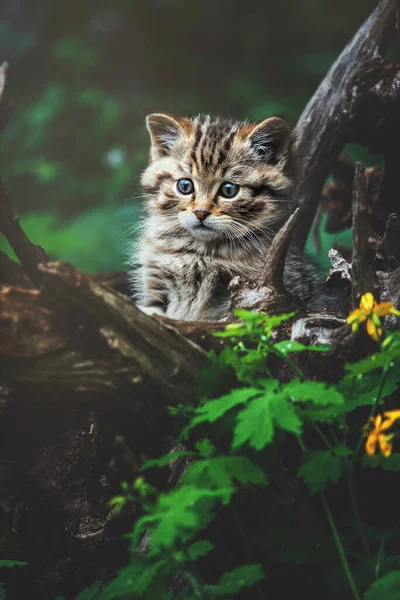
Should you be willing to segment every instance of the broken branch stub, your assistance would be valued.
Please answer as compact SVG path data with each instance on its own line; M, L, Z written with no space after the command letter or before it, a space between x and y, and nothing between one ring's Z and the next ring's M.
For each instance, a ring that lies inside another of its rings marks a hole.
M275 236L267 253L264 264L259 274L254 280L243 281L238 277L233 278L229 287L232 299L233 308L242 308L259 312L268 313L289 311L299 307L299 301L285 289L283 278L286 258L295 228L300 217L301 208L297 208Z
M268 251L263 267L257 279L260 285L267 286L273 288L277 293L282 294L286 293L283 281L283 276L286 257L292 238L300 216L300 208L297 208L275 236Z

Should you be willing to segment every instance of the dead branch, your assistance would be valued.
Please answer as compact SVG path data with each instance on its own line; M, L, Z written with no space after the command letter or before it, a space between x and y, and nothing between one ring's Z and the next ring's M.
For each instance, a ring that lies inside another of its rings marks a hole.
M40 273L38 270L37 265L48 260L43 248L31 242L23 230L17 217L14 212L10 198L7 192L2 178L0 178L0 232L5 236L28 275L34 284L40 288L41 280ZM9 107L4 99L6 87L8 66L5 62L0 68L0 130L4 127L8 119L9 113Z
M302 306L299 301L286 291L283 280L283 276L286 257L299 216L299 208L292 215L275 236L267 254L264 265L257 277L249 281L243 281L237 276L231 281L230 288L233 308L243 308L257 312L272 313L278 311L289 311Z
M43 292L17 289L10 287L3 288L0 300L3 304L0 323L3 330L0 352L4 359L8 359L7 373L18 381L54 384L89 390L117 389L119 385L138 382L138 376L148 380L161 391L162 396L174 401L190 397L195 379L207 354L198 345L182 335L167 323L144 314L125 296L98 283L91 277L65 263L50 263L39 267L42 276Z
M281 295L286 292L283 281L283 276L286 256L299 218L299 207L295 211L276 235L270 247L263 267L258 277L258 281L260 285L269 287Z
M8 67L8 63L4 62L0 67L0 132L6 126L10 116L11 112L11 103L7 95L6 84Z
M298 153L298 167L299 179L296 193L301 212L296 238L299 245L303 247L311 227L319 202L322 187L331 170L333 162L339 154L348 140L357 141L357 128L355 115L362 111L364 115L373 112L362 103L357 103L357 98L361 97L364 87L361 83L365 74L370 88L375 85L376 91L380 90L379 83L382 79L382 70L386 76L384 64L380 63L379 69L371 71L370 66L377 56L384 53L398 33L398 17L399 5L397 0L381 0L378 6L343 51L331 68L303 112L294 130L294 138ZM394 90L390 99L399 97L399 88L393 81L398 81L398 69L396 68L385 88ZM363 126L364 131L368 129L364 121Z

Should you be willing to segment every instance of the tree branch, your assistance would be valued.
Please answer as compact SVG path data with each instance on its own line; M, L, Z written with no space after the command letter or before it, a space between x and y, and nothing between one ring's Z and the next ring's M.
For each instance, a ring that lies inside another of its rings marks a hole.
M303 247L309 233L320 198L322 187L331 170L333 162L350 138L351 121L354 117L354 112L349 109L356 106L354 95L358 95L364 72L368 70L370 62L379 54L383 54L398 33L398 19L399 5L397 0L381 0L378 6L349 43L335 62L304 110L294 130L294 137L299 159L298 169L299 177L296 195L301 211L296 237L297 243ZM374 83L378 82L381 75L381 69L374 74ZM370 71L368 77L371 84Z
M48 260L46 255L42 247L32 243L24 232L14 211L8 194L5 187L2 179L0 177L0 232L5 236L28 275L34 284L39 288L41 284L41 277L37 265ZM0 129L4 127L8 119L9 113L9 107L4 99L7 81L6 77L8 65L5 62L0 68Z

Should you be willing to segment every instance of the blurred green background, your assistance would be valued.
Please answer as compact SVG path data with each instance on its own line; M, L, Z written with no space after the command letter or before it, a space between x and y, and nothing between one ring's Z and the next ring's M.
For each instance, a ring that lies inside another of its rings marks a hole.
M262 119L272 114L281 114L294 123L318 84L338 54L376 4L376 0L216 0L108 0L2 0L2 19L0 23L0 59L10 63L9 81L14 107L11 122L1 135L0 146L1 170L15 207L29 236L44 247L51 258L67 260L89 272L125 268L130 243L134 238L142 203L138 181L147 159L148 137L144 125L145 114L156 111L184 115L207 112L249 119Z

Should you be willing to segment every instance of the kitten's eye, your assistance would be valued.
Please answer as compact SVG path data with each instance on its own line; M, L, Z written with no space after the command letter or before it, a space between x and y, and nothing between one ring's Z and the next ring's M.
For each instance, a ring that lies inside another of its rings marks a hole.
M194 192L194 186L192 180L184 178L178 180L177 184L177 188L180 193L184 195L188 195Z
M222 197L230 199L236 196L239 190L239 185L229 182L224 182L221 186L219 190L219 193Z

